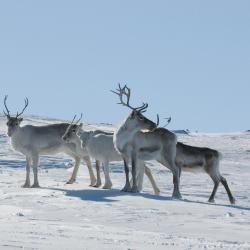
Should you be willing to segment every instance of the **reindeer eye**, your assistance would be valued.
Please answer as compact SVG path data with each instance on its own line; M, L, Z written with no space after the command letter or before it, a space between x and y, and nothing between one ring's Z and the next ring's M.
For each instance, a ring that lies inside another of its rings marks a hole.
M77 131L74 129L71 131L74 133Z
M139 120L143 120L145 118L139 114L138 116Z

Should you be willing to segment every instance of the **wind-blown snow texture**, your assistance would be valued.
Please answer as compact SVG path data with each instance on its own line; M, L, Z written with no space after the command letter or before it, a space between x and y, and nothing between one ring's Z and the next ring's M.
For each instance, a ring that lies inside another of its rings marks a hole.
M64 155L48 156L42 156L39 173L41 189L26 189L20 188L25 179L25 161L23 156L12 150L6 132L5 118L0 117L0 249L144 249L250 249L250 133L214 134L200 134L178 135L179 141L194 145L211 147L222 151L221 172L226 177L236 200L236 205L230 205L224 188L220 185L216 198L216 204L208 204L207 200L212 190L213 184L210 178L205 174L182 173L181 190L183 201L171 200L172 187L172 174L166 169L155 162L148 163L161 190L161 196L154 196L151 187L145 177L144 188L142 194L135 194L123 193L119 191L123 186L125 181L122 164L118 162L111 165L111 177L114 185L112 190L105 190L93 188L88 186L90 182L86 166L82 164L79 171L79 175L76 183L72 185L65 185L72 171L73 161ZM60 121L29 116L25 118L26 123L41 125ZM112 126L98 125L88 126L88 128L98 128L112 130Z

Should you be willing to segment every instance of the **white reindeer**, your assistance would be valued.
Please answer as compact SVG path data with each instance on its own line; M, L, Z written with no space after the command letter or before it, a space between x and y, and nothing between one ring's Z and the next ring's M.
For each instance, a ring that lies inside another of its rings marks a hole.
M96 181L89 156L87 154L79 156L75 149L75 145L71 143L65 143L61 138L67 128L70 124L66 123L54 124L43 126L38 126L28 125L20 127L20 125L23 120L20 116L21 116L28 105L28 98L25 99L25 105L22 111L15 116L11 116L6 104L7 96L5 96L4 101L6 112L4 111L5 116L7 117L8 135L11 139L11 143L14 149L19 152L23 154L26 158L26 180L23 187L27 188L31 186L30 183L30 167L34 168L33 169L34 177L34 182L32 187L39 187L38 177L38 173L39 155L52 155L58 153L64 153L75 159L75 169L78 169L80 163L82 157L87 165L89 172L91 181L91 185L94 185Z
M115 150L113 142L113 134L107 133L98 133L95 131L84 131L79 135L78 133L80 129L81 125L79 125L78 129L73 129L75 128L69 126L62 138L67 142L71 143L75 143L77 150L79 153L87 151L89 156L102 163L104 168L105 182L103 189L110 189L112 186L112 184L109 173L109 162L116 161L121 161L123 160L120 154ZM144 165L145 173L149 179L156 195L158 195L160 191L156 184L149 168ZM100 172L100 167L97 171L97 181L98 185L97 186L101 185Z
M148 105L144 103L141 107L134 108L129 104L130 96L130 90L126 85L122 88L119 84L119 88L113 92L119 96L121 104L133 110L120 126L114 134L114 144L119 153L121 154L125 162L126 183L122 191L130 192L128 191L137 192L140 190L142 184L137 182L137 171L139 171L139 176L143 175L141 166L144 161L151 160L156 160L172 171L173 175L173 180L174 188L172 197L177 198L182 198L179 189L179 179L180 169L175 163L177 138L175 134L164 128L157 128L157 124L146 118L142 113L145 112ZM133 182L132 189L129 180L129 170L128 165L131 160L132 166L132 176ZM126 103L122 100L124 95L127 99ZM150 130L148 131L142 131L144 130ZM139 178L141 181L142 177Z
M84 133L82 129L82 123L79 125L78 126L76 122L74 126L72 126L74 119L73 120L69 126L67 128L65 133L63 134L69 133L66 131L70 131L72 133L82 133L82 137L86 136L88 135ZM95 183L90 185L91 186L95 187L99 187L101 186L100 169L100 164L101 164L99 160L96 160L95 163L96 168L97 178ZM77 173L78 173L79 165L75 165L75 166L69 181L68 180L67 184L72 184L76 181ZM89 157L86 147L81 150L77 150L77 148L74 149L78 151L76 152L82 157L88 156ZM100 134L104 134L109 135L114 133L107 132L102 130L96 130L92 132L95 135ZM78 147L80 148L81 146L79 143ZM64 134L62 137L63 140L64 136ZM77 143L78 142L74 143L76 145ZM84 138L83 139L84 141Z

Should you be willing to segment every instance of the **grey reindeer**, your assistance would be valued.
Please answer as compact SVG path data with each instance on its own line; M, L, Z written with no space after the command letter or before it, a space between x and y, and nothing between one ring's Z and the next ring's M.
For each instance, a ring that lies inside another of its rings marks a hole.
M214 200L219 184L222 183L227 193L229 200L231 204L235 204L235 199L232 194L227 182L226 178L221 175L219 168L219 164L222 157L221 153L214 149L209 148L205 147L199 147L191 146L177 141L176 150L176 157L175 161L176 165L180 168L180 174L181 176L181 171L195 173L199 173L201 172L206 173L210 176L214 183L214 186L211 194L208 200L208 202L212 203L216 202ZM143 180L138 180L138 182L143 182ZM167 125L170 121L169 117ZM159 116L158 118L158 124L159 122Z
M232 194L229 187L226 179L220 174L219 167L219 163L222 156L221 153L216 150L210 148L202 147L196 147L188 145L178 142L177 144L176 159L176 163L183 171L194 172L204 172L208 174L214 182L214 187L208 201L212 203L214 202L214 198L216 194L220 181L225 189L228 195L229 200L231 204L235 204L235 199Z
M146 111L148 104L143 103L143 105L139 107L132 107L129 102L131 90L127 86L121 87L119 83L117 91L112 91L119 96L120 102L123 105L131 109L132 111L125 120L114 133L114 144L119 153L121 154L125 162L125 166L126 182L124 188L121 190L128 192L138 192L141 188L142 182L137 182L137 175L140 181L142 178L143 168L141 167L144 163L144 161L153 160L157 161L169 169L173 175L173 181L174 187L172 197L177 199L182 198L179 189L179 181L180 169L175 163L177 138L175 134L164 128L157 128L158 125L144 116L142 113ZM129 180L129 169L128 165L131 161L132 165L132 176L133 182L132 189ZM122 99L126 97L126 102Z

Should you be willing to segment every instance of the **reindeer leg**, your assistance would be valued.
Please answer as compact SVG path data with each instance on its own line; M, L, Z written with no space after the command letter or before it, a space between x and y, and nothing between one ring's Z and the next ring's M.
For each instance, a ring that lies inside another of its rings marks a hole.
M124 167L126 178L126 182L124 188L120 191L126 192L130 192L131 190L131 186L129 180L129 169L128 164L126 160L124 160Z
M34 182L32 186L30 187L35 188L39 188L40 186L39 187L38 176L38 171L39 155L37 154L33 154L32 157L32 163L34 178Z
M30 188L30 158L26 156L26 179L24 185L21 187L26 188Z
M101 181L100 170L100 163L97 159L96 161L96 166L97 180L95 185L93 186L96 187L100 187L102 183Z
M178 166L175 164L175 160L173 159L174 160L170 159L169 162L165 156L164 157L163 156L159 162L165 166L166 167L170 169L173 175L173 181L174 187L172 195L172 198L179 199L181 199L181 195L179 189L180 170Z
M137 173L137 166L138 168L137 163L136 154L134 153L132 153L132 175L133 183L131 191L132 192L134 193L139 192L138 186L137 183L137 176L136 171Z
M212 192L209 198L208 202L213 203L215 202L214 199L215 196L219 185L219 181L220 182L218 178L213 176L210 176L212 179L214 183L214 187Z
M139 191L142 191L143 181L144 169L144 165L140 166L142 167L142 169L140 168L141 171L137 171L136 178L136 182L138 186ZM133 186L133 178L131 178L130 181L130 185Z
M73 184L76 180L77 173L79 169L81 158L79 157L75 157L75 164L73 172L70 179L69 180L66 184Z
M145 174L148 178L153 188L155 195L159 195L160 194L160 190L157 185L153 177L150 169L145 165L144 164Z
M96 182L96 178L94 174L91 162L89 156L87 156L83 157L83 158L87 165L90 177L91 182L90 185L90 186L94 186Z
M104 165L104 169L105 181L105 185L104 183L103 189L111 189L112 185L112 184L109 174L109 162L107 161L103 163Z
M221 176L220 179L221 182L225 188L229 198L231 204L235 204L235 199L232 194L227 183L226 179L225 178Z
M137 180L138 190L141 191L142 191L143 187L143 179L145 170L144 169L144 162L140 160L138 161L137 176Z
M177 167L172 170L173 176L173 180L174 188L173 192L172 197L177 199L181 199L182 197L179 190L179 185L180 181L179 174L179 168Z

